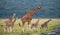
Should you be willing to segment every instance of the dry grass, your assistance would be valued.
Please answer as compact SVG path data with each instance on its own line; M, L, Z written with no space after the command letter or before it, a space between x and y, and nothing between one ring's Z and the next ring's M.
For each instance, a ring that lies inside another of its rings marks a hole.
M40 19L39 23L38 24L38 31L30 31L32 32L28 31L27 30L28 26L26 21L26 23L24 27L25 27L25 31L26 32L22 33L22 27L19 26L18 25L19 22L21 25L22 26L22 24L21 19L17 19L14 25L14 27L13 32L9 33L10 32L5 32L4 33L3 28L5 28L0 26L0 35L40 35L47 34L48 32L52 32L53 31L57 28L60 27L60 19L52 19L52 21L48 23L48 28L42 29L40 29L41 24L42 24L47 20L49 19ZM9 20L7 19L0 19L0 25L4 25L4 21ZM31 24L30 25L38 20L36 19L32 19ZM44 34L42 34L42 33L43 33Z

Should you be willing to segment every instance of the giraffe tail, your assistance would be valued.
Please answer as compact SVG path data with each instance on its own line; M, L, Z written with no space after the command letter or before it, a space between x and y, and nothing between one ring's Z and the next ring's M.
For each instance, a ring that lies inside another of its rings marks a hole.
M19 23L18 24L21 28L21 24Z

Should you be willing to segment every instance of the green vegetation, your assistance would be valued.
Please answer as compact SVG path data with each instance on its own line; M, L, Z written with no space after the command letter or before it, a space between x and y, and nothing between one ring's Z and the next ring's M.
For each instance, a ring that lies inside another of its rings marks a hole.
M48 19L40 19L40 21L38 25L38 30L37 31L35 30L31 31L27 31L28 26L26 22L25 26L25 31L26 32L22 33L22 27L19 26L18 23L21 23L22 26L21 20L19 19L18 18L14 25L13 32L5 32L3 31L4 25L2 28L1 25L5 24L4 23L4 21L8 20L6 19L0 19L0 31L0 35L43 35L56 30L56 29L60 27L60 19L51 19L53 20L48 23L48 28L42 29L40 29L41 24L47 20ZM36 22L36 19L33 19L31 22L31 23Z

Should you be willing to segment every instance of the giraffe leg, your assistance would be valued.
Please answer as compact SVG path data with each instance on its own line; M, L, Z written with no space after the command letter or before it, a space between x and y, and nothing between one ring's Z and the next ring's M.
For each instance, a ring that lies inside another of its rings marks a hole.
M31 31L32 31L33 25L31 25L30 30Z
M12 27L9 27L10 31L11 33L12 31Z
M30 27L30 25L31 21L28 21L28 27Z
M7 27L4 27L4 32L8 31L7 30Z
M24 24L22 24L22 32L24 32Z
M36 29L36 33L38 30L38 26Z
M8 32L10 32L10 28L8 26L7 31Z
M29 31L31 21L28 21L28 29Z
M24 23L22 26L22 32L24 32Z
M24 32L24 25L26 21L24 17L22 20L22 32Z

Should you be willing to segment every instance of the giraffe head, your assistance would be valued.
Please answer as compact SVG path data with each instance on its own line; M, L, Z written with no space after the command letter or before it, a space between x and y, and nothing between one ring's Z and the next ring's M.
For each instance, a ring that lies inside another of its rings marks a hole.
M13 17L14 16L17 14L13 13Z
M50 21L52 21L51 17L49 20Z
M38 7L38 9L41 9L41 7Z

